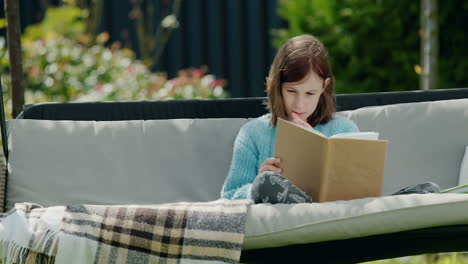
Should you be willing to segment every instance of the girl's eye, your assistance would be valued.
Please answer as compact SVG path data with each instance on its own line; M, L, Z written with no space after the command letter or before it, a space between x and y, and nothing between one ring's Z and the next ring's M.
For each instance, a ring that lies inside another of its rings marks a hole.
M295 90L286 90L291 93L295 92Z
M307 95L314 95L316 93L307 93Z

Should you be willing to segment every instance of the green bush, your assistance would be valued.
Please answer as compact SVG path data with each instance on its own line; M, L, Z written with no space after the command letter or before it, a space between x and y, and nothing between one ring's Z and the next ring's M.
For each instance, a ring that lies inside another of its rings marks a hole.
M435 253L433 254L420 255L388 259L365 262L361 264L468 264L468 255L465 253Z
M273 31L276 37L275 43L278 47L281 42L290 37L305 33L313 34L323 41L329 52L332 66L336 79L336 89L338 93L347 93L412 90L419 89L420 51L420 1L347 0L338 1L322 0L296 0L292 1L280 0L279 5L279 15L288 22L288 28ZM438 88L445 88L466 87L468 83L468 61L461 58L466 58L467 52L465 47L468 43L468 37L465 33L468 29L468 23L464 22L464 14L468 8L468 1L464 0L456 1L439 1L440 42L439 77Z
M40 24L29 26L22 37L23 65L25 88L25 103L33 103L51 101L104 101L127 100L150 100L212 98L226 97L225 86L225 81L217 79L212 75L207 74L207 68L203 67L199 69L191 68L180 71L177 77L169 79L165 73L153 73L141 62L135 59L135 54L129 49L122 49L118 43L105 48L104 43L108 41L109 37L108 33L102 33L93 40L90 35L86 34L81 9L71 5L65 5L58 8L49 8L45 18ZM6 112L11 113L9 63L5 40L0 38L0 68L6 103Z

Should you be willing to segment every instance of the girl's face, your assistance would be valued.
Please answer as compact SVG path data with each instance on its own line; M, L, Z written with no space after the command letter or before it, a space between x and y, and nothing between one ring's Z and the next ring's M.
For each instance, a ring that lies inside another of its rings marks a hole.
M308 74L304 80L294 83L286 82L281 85L281 90L283 102L287 113L288 120L292 119L291 115L293 112L299 116L303 121L307 122L308 117L312 115L316 109L321 95L323 93L324 89L329 84L330 80L328 77L325 81L319 77L313 71Z

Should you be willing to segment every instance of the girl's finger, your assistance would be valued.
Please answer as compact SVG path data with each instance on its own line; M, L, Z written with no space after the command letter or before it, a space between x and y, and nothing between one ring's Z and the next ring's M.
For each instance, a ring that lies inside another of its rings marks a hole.
M265 160L263 164L276 164L280 162L280 159L278 158L269 158Z
M263 166L262 166L259 172L272 171L272 172L281 173L282 169L275 166L269 165L265 165Z
M293 122L294 123L307 128L311 128L311 125L308 123L299 118L296 114L293 113L293 115L296 117L292 120Z
M293 120L294 123L303 127L309 128L311 127L310 124L309 124L306 122L300 119L296 120Z
M304 121L302 121L304 127L308 128L312 128L312 126L308 123Z

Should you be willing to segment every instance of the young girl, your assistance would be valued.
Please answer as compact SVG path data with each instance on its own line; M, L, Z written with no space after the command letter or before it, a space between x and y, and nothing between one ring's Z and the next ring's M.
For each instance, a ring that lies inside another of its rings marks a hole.
M326 50L322 43L312 35L302 35L287 40L279 50L272 64L267 81L268 106L270 113L248 122L241 128L235 141L232 161L228 176L222 190L221 196L230 199L252 199L256 202L285 203L304 202L311 202L311 198L293 185L281 175L280 160L273 157L276 134L276 125L278 116L305 127L312 127L328 136L340 133L358 131L357 126L351 121L341 116L335 114L334 89L334 78L331 71Z
M326 49L318 39L311 35L300 35L286 41L279 50L272 64L267 81L268 106L270 113L248 122L240 130L235 141L231 166L221 192L221 197L229 199L252 199L256 203L295 203L312 202L312 198L294 185L281 175L280 159L273 157L276 134L276 125L278 117L289 120L304 127L312 127L328 136L340 133L359 131L357 126L351 121L342 116L335 114L334 89L334 78L330 68ZM429 183L414 187L410 187L400 190L398 194L413 193L418 191L422 188L423 192L436 192L438 187Z

